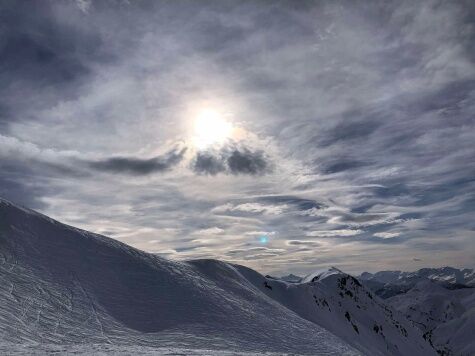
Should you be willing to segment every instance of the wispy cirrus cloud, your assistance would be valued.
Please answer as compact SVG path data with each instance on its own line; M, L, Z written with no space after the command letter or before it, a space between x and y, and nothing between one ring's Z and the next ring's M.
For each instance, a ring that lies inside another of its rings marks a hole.
M214 1L190 3L156 2L147 5L91 2L47 2L26 5L16 1L0 4L0 158L0 194L72 224L111 235L137 247L179 259L206 257L223 258L263 270L302 273L330 263L351 271L417 266L420 259L429 264L473 265L474 198L475 82L473 23L475 8L471 2L429 0L420 2L330 3L297 4L282 2L272 5L247 1L235 5ZM215 107L242 133L232 142L200 150L193 146L191 125L199 109ZM264 247L259 240L260 233L269 237Z
M354 236L362 233L364 231L362 230L342 229L340 230L319 230L307 232L306 236L313 237L329 237L348 236Z

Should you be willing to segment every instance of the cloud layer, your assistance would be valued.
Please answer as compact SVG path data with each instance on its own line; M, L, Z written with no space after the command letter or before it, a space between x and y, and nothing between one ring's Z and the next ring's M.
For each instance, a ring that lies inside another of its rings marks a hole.
M475 129L474 2L424 1L328 2L224 2L220 1L184 2L148 1L128 4L121 2L44 2L26 5L20 2L3 2L0 6L0 164L0 196L42 211L70 224L96 231L161 255L179 259L213 257L248 265L267 273L304 273L329 264L351 271L435 265L474 267L475 214ZM234 138L202 150L193 145L193 121L202 108L219 111L235 129Z

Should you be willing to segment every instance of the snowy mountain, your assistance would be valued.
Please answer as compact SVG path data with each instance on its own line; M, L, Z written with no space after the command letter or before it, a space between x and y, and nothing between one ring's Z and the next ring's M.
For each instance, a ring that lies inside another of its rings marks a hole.
M7 346L34 343L62 345L83 343L85 351L93 344L104 344L104 350L119 351L121 344L126 351L133 347L170 347L183 349L243 352L283 352L293 354L356 355L360 353L346 343L323 328L301 317L269 297L245 278L238 267L214 260L202 260L185 263L171 261L138 250L111 239L67 226L37 213L0 200L0 341L0 349L17 350L18 346ZM253 271L253 278L264 281L264 277Z
M414 285L419 282L425 280L432 280L437 282L454 284L458 284L470 286L475 286L475 273L473 269L462 269L462 270L450 267L445 267L441 268L424 268L414 272L388 271L383 271L372 274L367 272L362 273L359 277L362 280L379 282L385 284L387 283L401 285Z
M319 271L306 276L301 283L288 283L275 279L267 279L263 282L255 272L244 267L238 267L244 276L263 292L283 305L294 311L303 318L311 321L327 329L367 355L436 355L434 351L423 338L423 333L401 314L386 305L368 290L355 278L335 268Z
M423 337L423 333L401 314L385 304L351 276L334 269L307 276L302 283L288 283L277 279L267 278L249 268L213 260L199 260L184 262L171 261L136 249L114 240L65 225L30 210L19 207L0 199L0 341L0 350L11 352L46 348L52 352L66 345L63 350L81 349L85 352L109 352L151 353L155 350L194 354L212 354L277 353L317 355L392 355L436 355L435 351ZM30 345L41 342L39 347Z
M473 337L473 330L475 330L475 288L448 289L433 281L427 280L419 283L406 293L395 296L385 301L404 314L408 319L412 321L424 332L424 336L444 355L475 355L475 341Z

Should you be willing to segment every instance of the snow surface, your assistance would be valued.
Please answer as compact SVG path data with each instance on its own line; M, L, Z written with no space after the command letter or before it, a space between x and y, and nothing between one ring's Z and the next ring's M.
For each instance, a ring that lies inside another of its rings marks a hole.
M267 279L263 282L259 275L254 271L245 267L239 266L240 272L270 297L294 311L300 316L317 324L332 332L356 348L368 355L436 355L434 349L424 340L422 331L417 328L400 313L394 310L369 291L355 278L333 267L326 270L320 270L305 277L303 283L288 283L274 279Z
M12 354L29 356L51 354L66 355L94 355L98 356L103 355L127 356L146 355L195 356L211 356L215 355L230 356L259 356L263 355L272 356L283 356L290 355L286 353L261 352L257 353L206 349L197 349L166 347L155 347L135 345L87 344L20 344L0 343L0 355L10 355Z
M426 338L431 341L440 352L451 355L475 355L475 340L473 336L475 328L475 288L469 288L450 290L439 285L431 281L422 281L406 293L387 299L388 303L406 315L408 319L413 321L424 333Z
M320 326L300 316L272 298L255 285L266 281L263 276L252 270L253 282L248 281L241 273L242 268L214 260L199 260L186 263L170 261L138 250L114 240L64 225L42 215L0 199L0 330L1 350L11 353L52 352L57 348L59 353L112 353L133 354L157 351L188 354L199 353L245 352L262 354L266 352L315 355L357 355L361 353Z
M0 199L0 352L26 354L37 352L91 354L145 354L149 353L198 355L203 354L246 354L337 355L436 355L435 349L423 338L423 331L364 287L357 279L335 268L316 272L306 277L299 283L289 283L272 277L267 278L252 269L215 260L172 261L138 250L112 239L67 226L42 215Z

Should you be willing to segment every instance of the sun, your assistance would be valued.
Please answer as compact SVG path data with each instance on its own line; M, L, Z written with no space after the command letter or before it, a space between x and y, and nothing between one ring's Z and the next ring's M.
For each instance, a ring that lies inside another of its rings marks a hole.
M214 145L222 143L232 136L233 127L230 122L226 121L223 117L223 115L216 111L211 109L207 109L201 111L194 120L194 134L193 141L195 146L199 149L204 149Z

